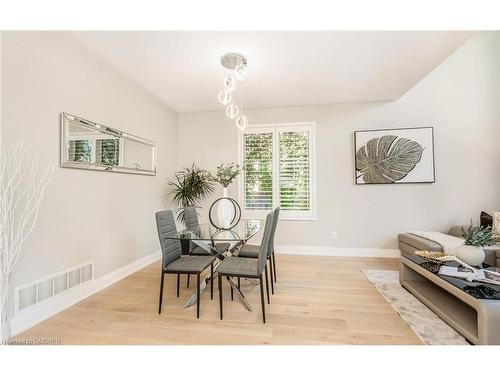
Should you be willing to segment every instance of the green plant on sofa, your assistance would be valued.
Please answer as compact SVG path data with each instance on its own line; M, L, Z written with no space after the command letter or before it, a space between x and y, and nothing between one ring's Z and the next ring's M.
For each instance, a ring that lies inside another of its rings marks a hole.
M485 247L493 245L497 243L497 240L493 234L491 226L484 227L476 226L471 223L471 225L467 227L462 227L464 242L465 245L470 246L481 247Z
M172 201L178 208L176 209L177 219L183 223L185 223L184 212L184 208L192 206L198 207L199 202L209 196L214 190L214 185L213 178L208 171L198 167L194 164L176 173L173 181L168 182L169 188L169 195L172 196Z

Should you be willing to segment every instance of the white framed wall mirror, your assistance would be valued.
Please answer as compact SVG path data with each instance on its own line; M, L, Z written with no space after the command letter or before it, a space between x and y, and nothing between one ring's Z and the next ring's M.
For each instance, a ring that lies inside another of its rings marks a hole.
M148 175L156 175L156 143L142 138L66 113L61 113L61 167L67 168L88 169L112 172Z

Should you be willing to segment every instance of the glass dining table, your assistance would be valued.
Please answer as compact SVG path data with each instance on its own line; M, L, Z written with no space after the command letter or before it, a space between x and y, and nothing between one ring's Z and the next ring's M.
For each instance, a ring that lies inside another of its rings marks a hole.
M230 256L234 256L243 245L260 231L264 226L264 220L252 219L242 219L236 226L230 229L220 229L208 223L200 224L193 230L182 230L172 234L169 239L187 240L197 245L208 253L216 258L214 265L214 274L221 261ZM226 277L234 291L237 298L247 310L252 311L252 307L248 302L238 286L231 277ZM204 291L210 281L211 276L209 273L200 284L200 294ZM230 244L229 248L223 252L217 250L216 243L225 242ZM197 295L195 291L185 305L185 308L189 307L196 303Z

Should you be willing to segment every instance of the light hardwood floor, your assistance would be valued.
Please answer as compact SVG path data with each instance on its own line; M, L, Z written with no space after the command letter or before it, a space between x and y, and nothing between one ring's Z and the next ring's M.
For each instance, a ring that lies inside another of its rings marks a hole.
M17 336L16 338L59 338L63 344L422 344L415 334L361 273L360 269L397 269L398 261L394 259L352 258L309 256L277 255L278 282L275 286L275 296L271 295L271 305L266 305L267 324L262 324L259 287L242 280L242 290L254 308L254 312L247 312L236 300L231 302L228 284L224 282L224 321L219 321L217 283L214 283L214 299L210 300L209 288L202 295L200 320L195 319L195 306L184 310L183 305L192 293L195 282L187 290L184 275L182 279L180 298L176 298L176 276L169 275L166 280L162 315L158 315L159 271L159 261L145 268Z

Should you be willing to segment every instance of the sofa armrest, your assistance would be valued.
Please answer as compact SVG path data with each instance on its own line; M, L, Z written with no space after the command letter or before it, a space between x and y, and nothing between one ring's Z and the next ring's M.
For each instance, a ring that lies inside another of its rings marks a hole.
M404 233L398 235L400 245L400 249L403 251L401 244L405 245L404 247L408 249L414 249L413 251L419 250L430 251L443 252L442 246L432 241L416 235L409 233Z

